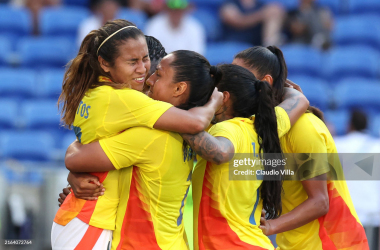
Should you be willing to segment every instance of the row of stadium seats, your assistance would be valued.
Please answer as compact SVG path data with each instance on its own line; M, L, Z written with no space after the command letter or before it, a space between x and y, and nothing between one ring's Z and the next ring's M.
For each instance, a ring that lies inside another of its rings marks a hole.
M322 52L309 46L299 45L287 45L282 47L283 52L288 66L289 74L303 74L323 78L332 81L336 81L348 77L364 77L370 79L375 79L380 77L380 69L378 65L380 58L380 53L372 48L365 46L342 46L333 48L327 52ZM18 57L10 51L10 41L0 38L0 66L7 66L14 61L18 61L18 63L13 63L28 68L41 69L53 67L63 69L64 65L76 54L71 43L64 39L54 38L24 38L19 45ZM218 43L209 43L207 47L205 57L214 65L221 63L230 63L235 55L239 52L251 46L249 44L230 42L222 42Z
M31 186L40 185L43 181L43 173L37 169L35 164L27 164L30 168L18 166L16 167L12 166L12 164L7 164L7 162L0 162L0 175L3 176L8 186L9 185L18 183L24 185L33 185ZM41 164L37 164L39 165L37 166L41 168Z
M0 134L0 160L15 159L23 161L53 161L62 160L66 149L75 139L74 133L71 131L64 134L58 141L55 132L50 132L38 130L26 130L22 131L14 130L3 130ZM334 125L335 131L337 135L341 135L347 132L347 126L350 115L348 111L331 111L325 112L325 118L330 124ZM380 116L376 116L370 120L370 126L369 128L372 135L379 137L380 135Z
M90 15L90 11L86 8L78 7L56 7L52 8L44 8L39 15L39 19L41 34L43 36L62 37L75 39L77 34L79 24ZM8 5L0 5L0 35L7 35L13 39L30 35L32 32L32 17L30 11L25 8L15 8ZM143 29L147 18L146 14L140 11L127 8L122 8L118 14L118 18L126 19L135 23L139 28Z
M380 50L380 28L378 24L380 21L380 10L378 15L353 15L337 17L335 30L333 33L333 42L339 45L354 44L368 44ZM40 23L41 35L47 37L64 37L74 41L77 35L78 27L81 22L91 14L87 8L73 7L61 7L59 8L47 8L43 9L40 15ZM21 37L30 35L32 31L31 20L31 15L27 9L17 9L4 5L0 5L0 35L8 36L13 42ZM202 23L206 30L208 41L217 41L221 39L222 35L222 25L217 11L205 8L201 8L194 11L192 15ZM143 12L126 8L122 8L117 17L126 19L135 23L139 28L143 30L148 17Z
M325 122L326 121L328 125L333 125L333 127L334 131L331 132L338 136L346 134L348 131L348 127L350 116L350 111L346 110L330 110L324 113ZM380 115L377 115L373 116L369 116L369 124L368 131L372 136L379 137L380 135Z
M324 78L334 82L346 77L355 77L378 78L380 74L379 62L380 56L379 52L370 47L357 45L334 47L327 52L323 53L309 46L297 45L289 45L281 47L283 51L290 75L295 74L305 74Z
M57 100L60 93L62 89L62 82L64 73L64 69L53 69L38 71L29 69L13 68L0 68L0 79L2 79L0 86L0 97L14 98L18 99L27 98L42 98L53 99Z
M330 106L340 110L346 110L354 108L359 108L367 110L371 114L380 111L380 81L371 81L361 78L348 78L342 81L336 86L332 86L323 81L311 77L301 76L295 76L290 79L302 86L302 90L312 105L316 106L321 109L326 111ZM6 128L48 129L59 130L60 117L56 99L36 99L23 100L19 99L9 99L11 92L6 94L7 98L0 98L0 128ZM17 87L15 91L17 95L18 90L23 88L22 81L9 85ZM60 85L57 81L57 90ZM34 89L31 84L30 90ZM54 81L46 81L51 83Z
M18 127L20 128L43 129L59 129L60 117L58 109L55 101L50 101L46 100L36 101L31 100L22 102L21 104L17 101L10 99L0 99L0 106L2 107L0 111L0 128L14 128Z
M329 7L335 14L354 13L367 13L380 12L380 2L377 0L316 0L317 4ZM219 7L226 0L189 0L197 6L204 6L212 8ZM261 0L262 3L277 2L282 4L288 9L292 9L299 5L299 0ZM79 6L88 7L90 0L63 0L63 5Z
M15 159L23 161L53 161L62 160L64 156L64 153L69 145L75 140L74 131L67 132L59 141L55 133L51 132L36 130L26 130L22 131L14 130L3 130L0 134L0 160Z
M377 0L316 0L317 5L328 7L335 15L358 14L380 14L380 2ZM288 9L293 9L299 6L299 0L260 0L265 3L272 2L277 2L283 5Z

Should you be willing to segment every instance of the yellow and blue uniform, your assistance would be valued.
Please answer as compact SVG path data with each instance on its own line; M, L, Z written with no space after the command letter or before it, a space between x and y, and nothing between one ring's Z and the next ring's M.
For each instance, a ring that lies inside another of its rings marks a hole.
M303 250L333 250L337 249L346 250L362 250L369 249L365 233L354 208L342 171L334 141L326 126L321 120L311 113L305 113L300 118L286 135L280 139L282 148L284 153L295 153L318 154L318 158L325 156L325 162L330 164L314 164L314 166L309 166L310 170L308 176L298 181L284 181L283 186L282 207L283 214L287 213L291 211L302 203L307 200L308 196L302 185L302 181L330 172L330 166L334 168L338 180L327 181L327 185L329 200L329 210L327 214L303 226L277 235L276 241L278 245L278 250L302 249Z
M184 159L182 137L176 133L141 127L136 127L125 131L119 135L106 139L100 140L100 145L115 167L121 173L119 185L120 201L117 211L117 218L116 229L113 234L112 249L188 249L188 244L185 235L183 220L183 212L191 180L193 159ZM124 183L129 183L128 169L133 169L130 191Z
M121 89L115 89L109 86L101 86L87 91L77 110L73 126L78 140L82 143L85 144L105 138L113 136L131 127L141 126L152 128L155 123L160 116L169 109L172 105L167 103L153 100L140 92L129 88ZM76 217L86 223L92 226L103 229L111 230L115 229L116 212L119 202L119 188L118 184L119 176L119 171L112 171L92 174L97 175L107 191L104 196L100 196L97 201L88 201L76 198L73 194L69 194L55 216L54 222L60 225L64 226ZM128 171L131 177L132 172Z
M252 175L250 180L229 180L229 162L218 165L208 162L203 159L199 159L193 174L194 230L194 248L202 250L207 249L274 249L270 240L263 233L259 227L262 207L262 200L260 197L260 187L263 180ZM257 135L254 129L254 116L249 118L242 118L238 117L228 120L219 123L210 128L208 132L215 137L224 137L231 141L234 147L235 155L241 153L253 155L255 152L259 152L259 147ZM276 107L278 131L279 136L283 136L290 128L290 121L288 116L284 109Z

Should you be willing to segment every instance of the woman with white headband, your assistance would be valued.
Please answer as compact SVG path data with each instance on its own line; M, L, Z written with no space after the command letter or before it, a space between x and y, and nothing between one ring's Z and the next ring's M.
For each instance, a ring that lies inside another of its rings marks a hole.
M183 133L196 133L204 130L209 124L215 112L222 103L222 95L215 90L207 105L187 110L178 109L167 103L156 101L141 93L150 65L148 50L144 34L131 23L124 20L115 20L107 23L99 29L90 32L82 42L78 55L70 63L64 77L62 93L58 101L62 106L63 123L67 126L73 128L79 142L85 144L115 135L131 127L141 126ZM116 211L119 201L118 186L119 174L117 170L99 173L91 173L99 178L99 182L94 178L95 185L103 185L107 192L98 199L90 200L84 200L76 198L71 194L67 197L55 216L51 237L53 249L107 249L112 239L112 232L115 228Z

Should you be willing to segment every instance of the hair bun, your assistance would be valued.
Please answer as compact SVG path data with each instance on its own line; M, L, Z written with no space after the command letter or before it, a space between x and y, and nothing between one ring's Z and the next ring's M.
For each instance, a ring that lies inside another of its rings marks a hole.
M215 76L217 72L217 70L218 70L216 66L211 66L210 69L210 74Z

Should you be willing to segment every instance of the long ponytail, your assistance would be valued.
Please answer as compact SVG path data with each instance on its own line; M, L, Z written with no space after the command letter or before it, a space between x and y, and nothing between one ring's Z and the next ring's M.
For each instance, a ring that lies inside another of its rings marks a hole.
M267 160L278 159L282 159L282 152L279 137L278 135L277 120L274 108L275 104L274 97L270 85L264 81L258 81L255 85L256 90L258 93L258 97L255 101L257 106L257 113L255 116L254 126L258 137L260 157L264 156L263 158ZM266 211L268 219L273 219L279 217L282 211L281 199L282 185L282 179L280 175L271 176L269 181L266 174L261 187L261 196L263 200L263 207ZM267 172L274 168L270 165L265 163L264 168ZM278 170L282 166L277 166Z
M99 45L110 35L122 28L128 26L134 26L134 24L125 20L118 19L116 20L107 22L104 26L97 30L91 31L83 40L77 56L69 62L63 79L62 92L58 100L58 105L61 110L63 123L70 128L73 124L76 112L80 102L83 98L86 92L90 89L102 85L108 85L117 88L122 88L126 85L110 82L112 83L101 83L97 80L99 76L106 76L112 79L109 73L104 72L98 61L98 56L100 56L112 66L119 54L118 47L124 41L131 38L135 39L140 36L144 36L142 32L136 28L128 29L124 29L107 41L101 48L98 53Z
M261 46L256 46L247 49L237 54L235 57L244 61L245 65L250 69L254 69L257 73L257 79L263 79L266 74L272 75L273 81L273 86L272 86L275 98L276 104L277 105L281 103L283 99L285 83L287 79L287 75L288 71L284 56L282 52L278 47L274 46L263 47ZM317 108L309 105L308 111L312 113L323 121L324 121L323 112Z
M240 66L229 64L218 66L222 72L221 80L217 86L219 91L228 91L231 95L233 114L234 117L250 117L255 114L254 128L258 136L260 156L266 159L273 159L274 153L278 160L282 157L282 152L278 135L277 124L277 120L275 112L275 102L272 88L267 82L257 80L255 76L248 70ZM281 200L282 184L280 175L277 180L267 180L265 177L261 188L261 196L263 200L263 206L267 213L267 218L276 218L281 214L282 210ZM272 170L271 166L265 164L265 170Z

